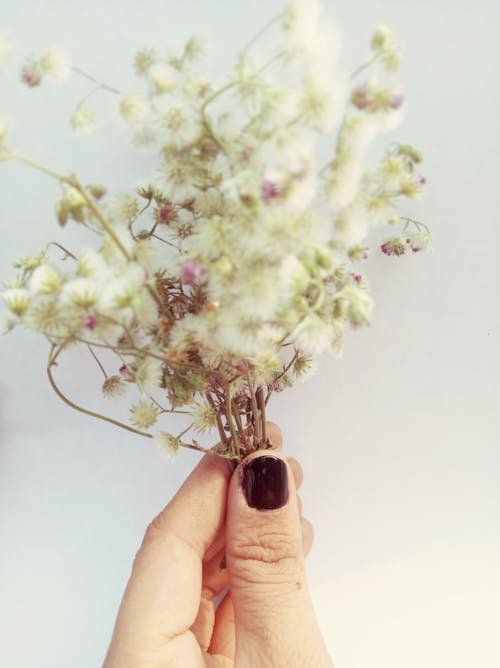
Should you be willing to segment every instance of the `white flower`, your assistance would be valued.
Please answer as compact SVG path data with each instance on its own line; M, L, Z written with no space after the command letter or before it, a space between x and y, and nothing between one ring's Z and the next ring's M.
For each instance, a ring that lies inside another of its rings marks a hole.
M333 336L332 330L330 326L316 314L310 313L296 329L293 334L293 339L304 353L312 355L317 355L324 351L331 343Z
M55 292L60 288L62 280L61 277L50 265L45 264L38 267L34 270L30 280L30 289L37 294L49 294Z
M343 303L343 307L347 320L355 327L368 324L371 318L373 309L373 300L364 288L356 284L347 285L338 292L335 296L336 299L340 299Z
M54 46L43 52L39 59L40 68L43 74L57 83L63 83L70 75L72 68L72 60L70 54L65 48Z
M29 290L22 288L11 288L2 292L1 295L6 305L12 313L18 316L22 316L26 312L32 301L32 295Z
M63 288L62 293L63 301L79 307L86 308L93 306L98 302L102 290L102 286L96 281L85 278L76 278L66 283Z
M109 217L113 222L126 223L136 218L139 212L139 208L138 201L125 193L119 193L113 197L106 207L106 211Z
M86 250L81 253L77 263L76 274L81 277L86 278L96 278L98 281L100 277L104 282L107 278L108 268L102 256L94 250Z
M134 425L135 426L140 429L147 429L155 424L157 420L159 411L155 405L149 402L141 401L130 408L131 416L131 420Z
M134 93L127 93L120 96L119 109L121 117L128 123L133 125L142 122L147 118L150 109L147 99L142 95Z
M214 409L207 403L196 403L192 409L190 410L194 428L201 433L211 430L216 424L216 415Z
M279 283L279 290L290 298L294 296L302 294L309 284L311 279L310 275L302 263L295 254L288 254L283 261L280 268Z
M145 393L150 395L157 391L161 387L164 372L163 363L159 360L152 358L147 358L138 365L135 377L136 382L140 390Z
M367 213L364 209L358 202L354 203L343 209L338 216L335 222L335 232L336 236L346 247L356 245L360 243L366 238L369 227L369 221Z
M177 73L172 67L164 63L157 63L150 66L147 72L147 76L155 88L157 93L166 93L172 91L176 85L177 81Z
M169 461L175 461L177 457L180 446L180 442L178 438L166 432L158 432L153 437L153 441L161 454Z
M163 143L173 144L177 146L182 146L194 143L201 135L203 128L201 119L201 115L191 99L184 95L180 94L174 95L164 95L155 99L153 103L153 111L156 122L160 131L164 135Z
M359 190L365 166L365 160L366 152L370 143L377 134L377 124L372 115L353 115L346 118L340 132L338 140L335 161L331 172L327 178L326 191L329 202L333 208L343 208L352 202Z
M80 136L92 134L97 128L99 124L94 113L87 109L79 107L75 111L71 117L70 124L73 130L77 136Z

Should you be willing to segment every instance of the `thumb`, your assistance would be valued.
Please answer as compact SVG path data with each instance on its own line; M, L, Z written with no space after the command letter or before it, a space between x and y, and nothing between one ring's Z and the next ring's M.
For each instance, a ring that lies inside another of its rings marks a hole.
M284 457L275 451L271 454L259 450L243 461L234 473L230 482L227 505L226 556L231 596L234 608L236 641L235 664L242 667L258 665L280 667L322 668L332 665L319 630L307 587L302 542L301 527L293 475Z

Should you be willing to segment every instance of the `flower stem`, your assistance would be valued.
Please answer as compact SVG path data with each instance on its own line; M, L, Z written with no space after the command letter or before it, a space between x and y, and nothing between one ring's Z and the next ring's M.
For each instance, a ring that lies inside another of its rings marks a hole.
M47 373L50 384L52 388L62 401L72 408L84 414L110 423L129 431L151 439L153 435L134 428L119 421L99 413L89 410L78 405L69 399L61 390L56 383L52 371L52 367L56 362L59 355L62 351L64 346L60 346L55 354L54 353L55 346L52 345L47 366Z
M84 71L74 65L72 68L74 72L85 78L98 86L98 88L103 89L116 94L122 94L119 90L99 81Z
M109 378L102 364L94 352L91 346L92 345L87 344L88 349L103 373L105 378Z
M230 430L233 446L238 459L240 459L240 448L238 436L233 422L232 415L231 397L230 394L229 386L230 385L226 384L224 393L225 397L226 413L226 420Z

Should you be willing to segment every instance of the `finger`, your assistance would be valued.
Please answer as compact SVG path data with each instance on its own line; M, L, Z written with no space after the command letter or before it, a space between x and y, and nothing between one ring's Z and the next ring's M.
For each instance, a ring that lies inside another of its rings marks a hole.
M301 523L298 509L294 479L290 468L279 452L267 453L257 452L249 456L233 474L228 491L226 550L231 595L234 606L237 643L235 661L236 665L306 665L305 647L314 647L317 657L327 653L317 623L306 583Z
M214 598L220 594L228 584L228 575L226 567L221 567L225 552L224 546L209 559L204 559L203 564L202 587L200 604L196 618L190 629L195 636L202 650L207 651L210 644L215 619Z
M234 660L235 648L235 632L234 609L230 592L228 592L223 599L220 604L215 615L215 622L213 634L209 649L209 654L217 654L225 656L231 660Z
M296 489L299 489L303 481L304 476L302 467L298 461L298 460L293 457L289 457L287 460L290 467L293 473L295 484Z
M305 558L309 553L312 547L313 542L314 538L314 532L312 524L305 518L301 517L302 539L302 545Z
M200 604L202 581L202 560L206 551L214 542L222 530L225 514L227 491L231 470L227 462L213 455L206 455L200 462L168 505L153 521L148 528L133 565L132 572L120 609L109 652L117 666L126 653L144 645L149 648L156 640L161 647L169 640L189 629L196 619Z
M298 494L297 497L297 504L299 516L303 515L302 514L303 508L303 503L301 498Z

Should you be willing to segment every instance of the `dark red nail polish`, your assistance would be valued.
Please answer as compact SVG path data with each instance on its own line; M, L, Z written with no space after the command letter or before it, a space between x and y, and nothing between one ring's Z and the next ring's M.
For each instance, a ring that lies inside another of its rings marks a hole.
M277 509L285 505L288 499L288 473L286 463L278 457L264 455L253 459L248 463L244 465L242 480L242 487L248 505L259 510Z

